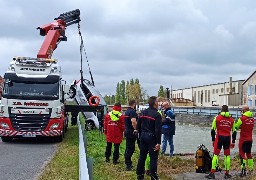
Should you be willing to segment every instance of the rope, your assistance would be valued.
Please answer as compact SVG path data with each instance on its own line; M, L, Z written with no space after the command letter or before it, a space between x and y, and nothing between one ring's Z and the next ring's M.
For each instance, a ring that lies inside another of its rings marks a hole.
M87 63L89 71L89 72L93 86L95 86L92 74L89 63L86 51L85 52L84 42L83 44L83 39L80 27L80 23L78 21L78 31L80 38L81 43L80 46L80 53L81 65L80 69L81 67L80 71L81 75L81 79L82 81L84 80L83 77L83 70L82 66L83 62L83 52L86 58Z

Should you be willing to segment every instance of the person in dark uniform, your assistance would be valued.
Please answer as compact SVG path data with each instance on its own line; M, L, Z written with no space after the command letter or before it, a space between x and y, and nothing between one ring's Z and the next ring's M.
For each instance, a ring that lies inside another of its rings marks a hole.
M135 110L136 106L136 103L134 99L133 99L129 101L129 106L125 113L125 130L124 134L126 138L126 143L125 158L126 170L128 171L132 170L132 163L131 158L135 150L135 144L137 137L134 131L136 129L137 121L137 115Z
M150 159L150 172L151 180L158 180L159 178L157 174L157 170L158 152L160 150L161 138L161 132L162 118L160 114L157 109L158 107L157 97L153 96L151 97L150 97L148 102L149 104L149 108L148 108L142 112L140 117L138 119L136 128L136 132L140 133L140 153L136 171L137 177L138 180L142 180L144 179L145 163L146 158L148 153L149 153Z

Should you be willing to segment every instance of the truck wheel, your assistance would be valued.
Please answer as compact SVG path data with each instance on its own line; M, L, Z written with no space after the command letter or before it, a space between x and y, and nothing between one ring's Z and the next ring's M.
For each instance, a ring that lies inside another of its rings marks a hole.
M12 141L12 137L1 137L3 143L4 142L11 142Z
M58 136L55 137L55 141L58 142L62 142L64 137L64 133L66 133L64 131L65 127L63 125L63 130L62 135Z
M95 129L95 126L94 122L89 120L89 122L87 119L86 124L86 130L89 131Z
M63 140L63 134L59 136L57 136L55 137L55 141L58 142L62 142Z

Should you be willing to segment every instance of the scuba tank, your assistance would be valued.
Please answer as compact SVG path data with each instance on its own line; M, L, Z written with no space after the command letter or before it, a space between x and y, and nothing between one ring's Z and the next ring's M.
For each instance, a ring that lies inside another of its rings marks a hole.
M212 160L212 155L211 155L209 150L206 148L204 144L202 144L198 146L198 150L196 151L195 162L195 169L197 173L207 173L211 170ZM220 171L219 166L216 170L216 171Z
M203 144L199 146L197 152L196 150L195 161L195 169L197 173L201 173L204 172L204 152L203 148L204 146Z

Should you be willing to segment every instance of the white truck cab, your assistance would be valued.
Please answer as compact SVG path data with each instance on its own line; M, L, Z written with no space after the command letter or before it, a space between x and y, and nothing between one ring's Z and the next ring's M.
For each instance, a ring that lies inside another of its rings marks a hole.
M1 105L0 106L0 134L2 141L7 142L12 140L12 138L19 137L35 137L44 136L55 137L58 141L62 141L64 133L68 125L68 120L64 111L64 96L66 92L65 83L62 79L61 74L61 69L58 65L56 59L33 58L27 57L15 57L11 62L9 68L4 76L5 81L4 86Z

